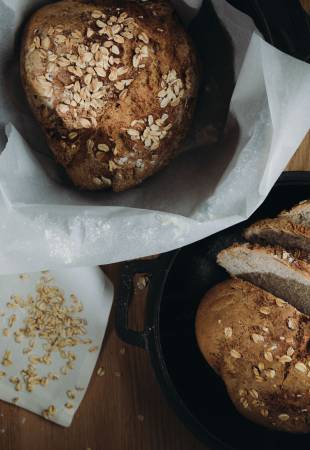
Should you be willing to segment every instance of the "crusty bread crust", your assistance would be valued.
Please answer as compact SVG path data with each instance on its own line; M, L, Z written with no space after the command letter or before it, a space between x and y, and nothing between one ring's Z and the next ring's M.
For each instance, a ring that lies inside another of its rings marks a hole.
M251 241L264 241L270 244L282 245L283 247L292 248L298 248L306 251L310 251L310 228L300 223L295 223L288 218L282 217L281 218L271 219L264 219L253 224L245 230L244 234L245 238Z
M224 381L231 399L239 412L249 419L264 426L284 431L303 433L310 432L310 393L309 389L310 361L307 345L310 337L310 319L282 300L247 282L236 279L230 279L217 285L206 293L198 309L196 320L196 334L199 347L208 362Z
M310 200L304 200L294 206L289 210L285 210L280 213L278 217L280 218L284 218L290 220L295 223L298 223L306 225L310 225Z
M45 131L49 145L58 162L63 165L75 185L85 189L100 189L112 187L113 191L121 191L136 185L166 165L177 153L190 125L198 87L198 71L196 54L189 38L177 19L169 3L163 0L151 0L147 2L108 0L90 2L82 0L64 0L41 8L31 17L24 34L21 55L21 76L30 106Z

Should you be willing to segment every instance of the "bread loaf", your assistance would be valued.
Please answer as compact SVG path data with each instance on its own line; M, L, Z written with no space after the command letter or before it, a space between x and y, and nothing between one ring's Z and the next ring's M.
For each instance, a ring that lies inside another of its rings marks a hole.
M136 185L165 166L179 151L180 145L190 126L198 85L198 70L196 54L191 42L169 3L163 0L135 1L105 0L101 1L67 0L50 4L40 9L31 17L24 34L21 55L21 77L32 110L45 131L48 143L58 162L64 166L73 183L81 188L93 190L111 188L115 191L121 191Z
M198 309L196 319L196 333L198 344L207 361L222 378L232 401L241 414L258 424L284 431L303 433L310 432L310 361L308 347L310 335L310 319L282 300L263 290L247 282L237 279L230 279L217 285L206 293Z
M251 282L258 286L287 301L296 307L301 311L310 315L310 264L305 260L299 258L299 253L294 252L290 252L279 247L263 247L258 245L244 244L235 244L232 246L223 250L218 254L217 259L218 263L228 271L230 275L239 277L243 279Z

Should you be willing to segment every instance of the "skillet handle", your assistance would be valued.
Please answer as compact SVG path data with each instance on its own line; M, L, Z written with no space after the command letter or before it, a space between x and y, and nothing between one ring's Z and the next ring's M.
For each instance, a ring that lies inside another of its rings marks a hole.
M148 314L148 312L158 298L162 295L163 286L170 268L174 256L177 251L173 251L148 260L135 260L124 263L121 271L119 288L116 297L116 306L115 325L118 336L125 342L131 345L148 350L148 336L153 332L156 319L153 314ZM146 316L143 331L132 330L128 324L128 314L129 308L134 292L134 276L140 273L148 277L148 292L146 302Z

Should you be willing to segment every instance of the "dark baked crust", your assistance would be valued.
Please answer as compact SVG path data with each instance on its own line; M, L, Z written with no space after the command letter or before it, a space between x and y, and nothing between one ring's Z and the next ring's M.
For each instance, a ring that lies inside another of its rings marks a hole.
M289 215L287 218L283 217L272 219L263 219L253 224L245 230L244 235L246 239L256 242L267 242L270 244L280 245L286 248L297 248L309 252L310 250L310 228L302 224L290 221Z
M48 143L58 162L63 165L75 185L87 189L100 189L110 187L117 192L136 185L166 165L178 152L180 145L189 128L198 87L198 70L195 52L189 38L178 21L170 5L164 1L106 1L90 2L79 0L75 1L62 1L43 7L34 14L27 25L23 40L21 56L21 77L31 108L46 132Z
M253 421L268 427L291 432L310 432L310 388L310 360L307 346L310 336L310 319L282 300L247 282L236 279L230 279L217 285L206 293L199 307L196 318L196 334L199 347L208 362L224 381L232 401L241 414Z

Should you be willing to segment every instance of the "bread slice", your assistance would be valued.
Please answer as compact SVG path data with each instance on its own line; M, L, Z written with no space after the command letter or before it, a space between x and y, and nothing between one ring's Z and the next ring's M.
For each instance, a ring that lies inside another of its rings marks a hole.
M301 224L292 222L291 220L281 217L283 218L270 219L266 219L256 222L245 230L244 235L246 239L255 242L267 242L268 244L279 245L285 248L295 249L294 248L300 249L306 252L310 252L310 228Z
M279 218L287 219L296 224L299 224L310 227L310 200L304 200L298 204L293 207L289 210L282 211L279 215Z
M263 247L258 245L246 244L235 244L232 246L223 250L218 254L217 259L218 264L223 267L232 275L251 282L260 287L285 300L306 314L310 315L310 265L307 261L297 258L295 253L287 251L279 247Z
M309 379L310 370L307 343L310 337L310 319L285 302L265 291L247 282L237 279L229 279L215 286L206 293L199 306L196 317L196 335L199 348L210 365L223 379L230 397L238 411L250 420L265 426L284 431L310 433L310 402Z

